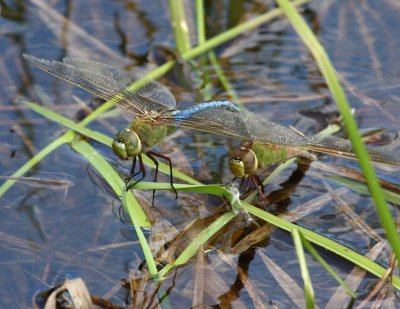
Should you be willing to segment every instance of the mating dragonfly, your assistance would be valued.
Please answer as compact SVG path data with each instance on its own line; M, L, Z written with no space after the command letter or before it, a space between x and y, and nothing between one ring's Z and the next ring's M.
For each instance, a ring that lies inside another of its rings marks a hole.
M177 109L175 98L166 87L155 81L151 81L139 89L132 89L130 85L141 78L137 75L99 62L80 59L64 58L63 62L40 59L29 55L22 55L28 62L44 71L69 82L101 98L114 101L121 109L131 113L135 117L128 127L120 130L116 135L112 143L112 149L119 158L125 160L133 159L129 179L141 175L135 183L141 181L146 174L142 159L143 151L158 166L157 157L168 161L170 169L170 181L172 189L177 193L173 185L172 166L171 159L150 149L179 127L183 127L234 138L243 141L239 149L231 153L230 169L234 176L240 178L253 177L259 165L268 165L284 161L293 156L309 158L313 157L309 151L350 158L355 158L350 141L339 137L314 135L310 136L301 136L292 130L249 111L243 110L229 101L215 101L198 103L186 109ZM400 152L388 150L385 146L375 146L367 145L367 151L373 161L389 164L400 164ZM136 162L139 161L139 171L135 172ZM157 167L155 175L157 178Z

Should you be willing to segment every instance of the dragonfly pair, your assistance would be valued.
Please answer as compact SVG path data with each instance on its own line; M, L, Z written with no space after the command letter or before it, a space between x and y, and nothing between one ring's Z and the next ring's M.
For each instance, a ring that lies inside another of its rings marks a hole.
M135 183L142 180L146 174L142 158L142 153L146 153L156 166L155 178L157 176L158 166L157 157L167 160L170 168L170 181L172 189L177 193L173 185L172 164L169 158L150 149L179 127L183 127L233 138L244 141L239 149L231 154L230 169L234 176L240 178L255 178L257 168L281 162L295 156L309 158L313 157L309 151L351 158L355 158L351 144L348 140L331 136L301 136L292 130L245 110L241 110L234 104L228 101L217 101L198 103L186 109L177 110L175 98L169 90L158 82L152 81L137 90L130 88L131 84L140 79L140 77L102 63L79 59L64 58L63 62L44 60L28 55L22 55L28 62L44 71L69 82L105 100L113 100L120 108L133 114L135 118L128 127L119 131L113 140L112 149L119 158L125 160L133 160L129 180L137 176L141 176ZM396 151L390 151L385 147L367 145L367 149L373 161L389 164L400 164L400 153ZM137 162L139 162L139 170L135 172Z

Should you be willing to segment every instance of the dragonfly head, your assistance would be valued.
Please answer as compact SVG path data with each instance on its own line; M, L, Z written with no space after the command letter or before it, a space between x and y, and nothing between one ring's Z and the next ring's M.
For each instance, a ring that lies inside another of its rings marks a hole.
M255 174L258 166L258 161L256 156L254 152L250 149L241 147L241 148L234 151L230 153L229 167L231 172L235 177L240 178Z
M112 150L119 158L123 160L127 160L138 155L142 152L142 144L139 138L135 132L126 128L120 130L116 135L112 143Z

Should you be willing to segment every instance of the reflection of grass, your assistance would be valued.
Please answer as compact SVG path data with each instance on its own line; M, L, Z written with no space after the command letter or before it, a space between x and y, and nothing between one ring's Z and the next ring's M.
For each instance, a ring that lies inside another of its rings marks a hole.
M61 145L67 143L90 162L109 184L121 199L131 219L140 240L150 274L157 278L163 277L175 267L187 263L197 252L202 246L206 246L208 241L236 216L235 212L229 211L222 215L211 224L202 230L185 248L173 262L166 265L161 271L157 271L156 264L148 243L140 228L150 226L144 211L131 193L125 193L125 185L122 179L101 155L87 143L79 138L73 130L107 145L111 144L110 138L85 127L88 123L113 106L113 102L108 102L90 115L79 124L29 102L23 102L37 112L72 129L55 141L50 144L12 176L19 176L23 174L52 151ZM292 233L300 263L305 284L307 304L314 304L313 295L304 257L303 246L352 294L348 288L322 259L312 247L309 242L327 249L378 276L384 276L385 269L364 256L312 231L302 228L244 202L238 202L235 195L227 189L218 185L204 186L184 174L174 171L174 176L189 184L175 184L176 190L202 193L221 196L240 209L273 225ZM379 207L378 209L392 245L398 253L399 244L396 238L397 234L392 220L386 206L372 170L369 166L368 157L362 144L357 140L358 136L354 121L346 108L346 99L336 77L333 69L324 51L299 15L293 10L287 1L282 0L277 1L287 13L290 20L298 31L316 58L322 72L336 100L343 115L350 136L355 142L355 147L357 155L362 157L360 163L365 173L373 197ZM181 50L186 52L181 56L185 59L191 59L204 53L224 42L271 19L279 14L279 10L274 10L266 14L226 32L189 50L190 46L188 38L180 38L185 32L176 33L176 40L182 42ZM170 184L141 182L134 189L147 189L170 190ZM146 81L157 78L172 68L174 62L170 61L148 75ZM14 183L10 180L0 188L0 196ZM393 277L392 282L395 287L400 288L400 278ZM182 24L183 20L178 8L178 18L174 23ZM165 164L160 163L160 171L169 172ZM210 58L214 66L218 64L212 53ZM152 165L150 161L145 159L146 165ZM297 5L308 1L296 1ZM205 18L200 15L200 20Z

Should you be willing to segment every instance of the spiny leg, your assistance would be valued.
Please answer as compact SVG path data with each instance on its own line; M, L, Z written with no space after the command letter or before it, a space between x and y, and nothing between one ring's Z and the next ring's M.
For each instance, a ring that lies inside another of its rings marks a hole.
M245 189L244 187L245 192L249 192L250 190L249 191L250 186L250 182L252 177L252 175L250 175L246 177L245 176L246 182Z
M150 153L150 151L146 153L149 158L155 165L156 169L155 168L155 173L154 182L157 182L157 178L158 174L159 163L155 157ZM153 189L152 196L152 205L154 208L155 193L155 189Z
M172 163L170 158L166 156L156 152L152 151L149 151L145 153L150 157L152 155L154 160L154 156L157 157L162 158L168 162L170 170L170 183L173 190L176 195L176 198L178 198L178 194L173 184L173 178ZM158 168L158 164L156 164L156 176L157 178Z
M241 177L240 187L239 185L240 190L242 190L244 185L245 177Z
M134 156L132 161L132 165L131 167L129 176L126 179L125 177L125 181L126 185L127 185L129 181L137 175L137 174L133 173L135 172L136 165L136 161L137 157L135 156Z
M264 191L264 186L260 179L259 179L258 175L254 174L255 175L250 175L242 177L239 178L241 178L241 182L240 183L239 188L242 192L244 191L242 198L244 198L254 190L249 190L250 182L251 182L257 191L262 200L263 199L265 198ZM239 177L234 177L232 181L233 182Z
M239 189L241 191L243 191L244 185L246 178L247 178L247 185L246 185L248 188L248 178L246 177L245 176L243 177L234 177L231 181L232 183L235 182L236 179L240 178L240 182ZM244 193L247 194L247 192Z
M258 192L258 193L261 198L261 199L265 199L264 190L264 185L260 179L257 174L255 174L250 176L253 183L255 187Z
M139 167L139 171L135 173L136 164L137 160L137 156L133 157L132 166L130 170L130 176L126 178L125 177L125 182L127 183L132 179L138 175L141 174L144 167Z
M126 187L126 191L128 191L128 184L134 176L137 176L134 173L136 165L136 155L133 159L132 164L130 171L130 173L128 177L124 179Z
M132 173L133 172L134 172L136 164L136 156L133 160L133 164L131 169L132 175L126 179L125 178L126 184L127 186L128 184L128 183L131 179L140 174L141 174L141 178L140 178L134 182L135 183L131 186L129 187L134 187L134 186L145 178L146 174L145 168L143 162L142 156L141 154L137 155L137 156L139 160L139 171L136 173ZM127 188L128 190L128 187Z

